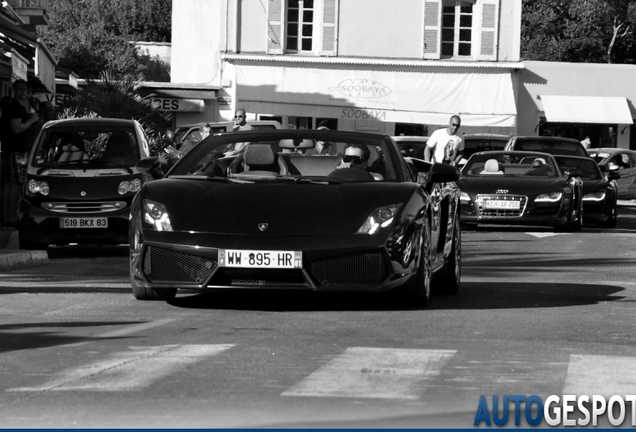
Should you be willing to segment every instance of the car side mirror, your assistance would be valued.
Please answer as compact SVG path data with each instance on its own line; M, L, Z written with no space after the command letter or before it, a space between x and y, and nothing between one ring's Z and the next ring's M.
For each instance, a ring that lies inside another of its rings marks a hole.
M162 166L160 158L156 157L149 157L140 159L135 166L142 175L146 181L151 179L154 180L163 178L164 174L161 166Z
M621 174L619 172L615 171L611 171L607 174L607 178L610 180L617 180L621 178Z
M581 175L581 170L576 168L572 168L567 172L567 176L571 178L572 177L580 177Z

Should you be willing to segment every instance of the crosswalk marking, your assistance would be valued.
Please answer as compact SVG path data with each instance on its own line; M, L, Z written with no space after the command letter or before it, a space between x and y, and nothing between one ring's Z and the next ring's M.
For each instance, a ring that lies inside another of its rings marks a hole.
M135 325L129 325L122 329L120 329L102 333L91 337L91 340L79 342L68 344L62 345L66 347L71 347L84 345L94 341L95 339L110 338L120 337L126 335L142 331L152 328L168 324L177 321L174 319L167 318Z
M130 351L114 353L109 359L90 364L68 369L62 372L60 376L43 385L35 387L22 387L9 389L8 391L23 392L84 390L99 391L132 391L141 390L187 364L195 363L205 357L213 356L232 348L234 344L219 344L217 345L169 345L150 347L130 347Z
M547 232L526 232L526 234L539 238L545 238L554 236L565 235L570 235L569 233L565 233Z
M613 395L622 395L633 394L636 387L636 370L634 366L634 358L625 356L587 355L571 355L567 371L566 379L563 390L563 394L586 395L601 395L608 398Z
M439 375L442 369L456 352L449 350L389 349L381 348L351 347L313 373L281 394L281 396L303 396L361 398L403 399L418 400L421 396L421 391L416 391L415 385Z

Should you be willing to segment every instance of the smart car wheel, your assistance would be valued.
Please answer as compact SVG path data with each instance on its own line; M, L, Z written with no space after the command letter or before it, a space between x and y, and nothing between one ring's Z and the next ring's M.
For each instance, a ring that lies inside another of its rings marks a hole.
M427 305L430 298L432 275L431 250L431 244L430 240L431 230L429 223L426 221L424 230L420 255L420 264L417 273L415 283L409 287L408 296L409 300L416 305L423 307Z
M434 284L436 291L447 294L457 294L460 288L461 270L461 230L458 223L456 221L453 233L452 246L451 252L448 257L448 261L446 265L445 274L436 279Z

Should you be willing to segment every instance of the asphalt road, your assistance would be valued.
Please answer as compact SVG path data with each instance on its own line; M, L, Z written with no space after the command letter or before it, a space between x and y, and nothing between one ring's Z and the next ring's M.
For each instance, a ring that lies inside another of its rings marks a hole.
M136 302L127 283L127 253L125 248L52 248L47 264L3 273L0 283L0 426L4 427L313 427L473 427L481 395L491 402L493 395L596 395L634 394L636 347L636 288L633 275L635 261L636 207L621 205L618 228L610 230L587 227L580 233L558 233L535 228L513 229L500 227L464 232L462 290L459 296L434 295L428 309L414 309L394 296L293 294L285 292L182 293L172 302ZM607 426L607 419L601 418L598 426ZM515 428L513 415L506 424Z

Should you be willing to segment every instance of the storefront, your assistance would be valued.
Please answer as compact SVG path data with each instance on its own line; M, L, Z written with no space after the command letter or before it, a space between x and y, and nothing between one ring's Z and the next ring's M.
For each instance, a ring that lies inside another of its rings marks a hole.
M181 84L177 83L157 82L145 82L140 84L139 91L140 95L151 98L155 108L161 111L172 113L173 128L185 124L201 122L211 122L218 121L219 115L218 116L219 109L216 98L219 87L206 85Z
M615 147L636 149L636 133L632 133L633 120L636 116L634 105L636 98L636 90L632 84L636 74L636 66L630 65L546 62L531 62L525 62L525 68L521 78L519 92L519 135L553 135L574 138L582 141L588 138L592 147Z
M322 122L330 122L342 130L368 131L392 135L400 133L400 129L412 124L433 127L447 124L450 116L457 113L461 116L463 131L513 133L516 129L517 110L516 105L517 70L522 68L522 64L496 63L475 63L408 61L368 61L336 58L292 60L288 57L279 59L266 56L225 55L223 59L223 78L236 83L230 95L236 106L266 118L279 119L284 126L290 128L298 127L315 128Z

